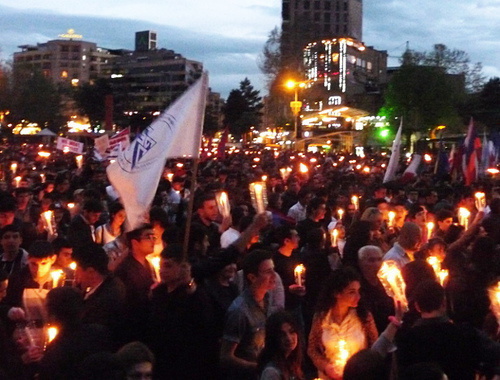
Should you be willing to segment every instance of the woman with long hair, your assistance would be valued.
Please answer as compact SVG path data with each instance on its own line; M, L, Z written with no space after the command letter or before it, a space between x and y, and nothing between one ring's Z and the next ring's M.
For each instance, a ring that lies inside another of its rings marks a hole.
M108 243L114 240L122 234L126 217L126 213L122 204L118 202L116 202L109 205L109 222L96 228L95 234L96 238L95 242L98 244L103 245Z
M373 316L366 310L357 306L360 299L360 278L357 272L351 268L341 268L333 272L326 281L325 286L319 296L309 338L308 353L319 373L319 377L326 380L335 379L342 379L343 370L348 358L363 349L370 348L384 355L392 348L392 342L401 320L401 310L399 306L396 317L390 317L391 322L379 338Z
M260 380L300 380L304 378L301 368L302 360L302 351L298 324L291 314L285 311L280 311L273 314L267 319L266 324L265 346L260 355L258 365L260 376Z

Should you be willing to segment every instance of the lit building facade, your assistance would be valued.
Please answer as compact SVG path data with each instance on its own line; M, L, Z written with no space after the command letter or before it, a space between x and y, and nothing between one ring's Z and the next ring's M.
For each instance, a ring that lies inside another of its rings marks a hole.
M61 39L53 40L35 45L25 45L19 46L22 52L15 52L13 61L14 71L19 70L38 70L41 72L55 84L70 84L74 86L91 81L99 76L103 66L109 63L113 56L108 49L100 48L94 43L81 40L82 36L76 34L71 30L66 34L60 35Z

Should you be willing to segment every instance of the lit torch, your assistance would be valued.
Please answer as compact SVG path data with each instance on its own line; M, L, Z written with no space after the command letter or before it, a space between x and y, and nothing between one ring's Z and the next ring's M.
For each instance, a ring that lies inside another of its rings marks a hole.
M400 270L395 262L391 260L387 260L389 261L384 261L377 275L383 285L386 292L389 296L393 298L396 302L400 302L401 305L404 310L408 310L408 305L405 294L405 283L401 274Z
M265 212L267 205L267 193L265 183L259 182L254 182L256 183L251 183L249 187L253 206L259 214Z
M220 214L225 218L229 217L230 215L230 205L228 200L228 196L226 192L219 192L217 193L216 194L216 200Z

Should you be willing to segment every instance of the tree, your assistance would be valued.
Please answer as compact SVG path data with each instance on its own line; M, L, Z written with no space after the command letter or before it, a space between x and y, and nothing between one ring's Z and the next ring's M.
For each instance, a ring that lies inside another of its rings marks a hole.
M226 103L225 110L225 122L229 127L230 132L235 136L240 137L249 131L251 127L259 127L261 121L263 104L262 99L259 95L260 91L254 89L249 79L245 78L240 84L240 88L231 90Z
M490 79L484 86L477 96L476 108L472 113L477 120L490 127L491 131L500 131L500 78L496 77Z
M63 122L61 115L61 98L57 88L54 84L39 71L33 71L21 69L15 71L14 82L15 84L13 93L12 114L12 119L17 122L24 120L38 123L42 128L48 127L57 132Z
M94 126L101 124L105 119L105 115L106 111L105 106L105 99L107 95L111 94L111 88L105 79L99 79L92 83L86 83L77 88L76 92L74 94L75 101L80 111L88 117L91 125Z

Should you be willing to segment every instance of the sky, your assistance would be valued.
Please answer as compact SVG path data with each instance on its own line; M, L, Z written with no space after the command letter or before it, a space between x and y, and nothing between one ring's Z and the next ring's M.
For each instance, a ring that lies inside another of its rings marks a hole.
M201 61L209 74L211 89L225 97L246 77L265 96L265 79L259 69L259 56L271 30L281 25L281 0L149 0L141 2L134 0L90 0L80 1L0 0L0 60L9 60L20 45L41 43L54 39L71 28L85 40L97 43L100 47L133 49L135 32L143 30L155 30L158 34L158 47L170 49L190 59ZM410 48L419 51L429 51L435 43L442 43L451 48L464 50L468 53L472 62L482 62L485 77L500 77L500 0L363 0L363 41L366 45L389 52L389 66L396 66L408 43Z

